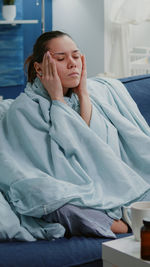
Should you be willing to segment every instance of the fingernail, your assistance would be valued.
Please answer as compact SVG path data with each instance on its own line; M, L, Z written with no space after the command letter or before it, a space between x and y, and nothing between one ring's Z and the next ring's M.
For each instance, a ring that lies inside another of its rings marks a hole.
M50 56L50 54L48 50L47 52L47 56L51 57Z

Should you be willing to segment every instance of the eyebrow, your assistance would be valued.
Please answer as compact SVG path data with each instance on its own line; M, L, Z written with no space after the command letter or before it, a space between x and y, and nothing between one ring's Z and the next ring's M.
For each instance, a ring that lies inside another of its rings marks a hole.
M57 53L49 52L53 55L65 55L67 53L63 52L55 52ZM78 50L74 50L74 51L71 52L73 53L81 52Z

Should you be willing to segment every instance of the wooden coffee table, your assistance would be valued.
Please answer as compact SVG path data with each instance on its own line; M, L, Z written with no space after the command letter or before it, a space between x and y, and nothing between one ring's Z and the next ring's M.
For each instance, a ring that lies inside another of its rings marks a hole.
M117 239L112 241L104 242L102 245L102 251L103 267L147 267L149 266L150 267L150 261L145 261L140 258L140 242L139 242L135 240L133 235L131 236L126 237L119 239Z

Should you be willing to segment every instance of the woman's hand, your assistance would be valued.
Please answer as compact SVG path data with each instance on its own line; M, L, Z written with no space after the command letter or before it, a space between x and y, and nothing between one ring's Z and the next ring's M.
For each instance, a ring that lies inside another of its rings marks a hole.
M52 100L58 100L62 102L66 102L64 101L63 90L62 85L60 79L58 75L55 61L51 56L48 50L44 55L42 65L42 75L39 75L37 72L37 77L39 78L45 89L46 89Z
M80 104L80 114L82 118L86 123L89 127L91 118L92 111L92 107L89 95L87 89L87 73L86 68L85 57L83 56L81 56L82 62L82 70L80 82L78 86L79 87L74 88L73 91L78 96Z
M81 56L82 64L82 71L79 85L75 88L73 90L74 93L77 94L77 95L79 99L85 95L88 95L87 89L87 85L86 80L87 82L87 76L86 65L85 56L83 55Z

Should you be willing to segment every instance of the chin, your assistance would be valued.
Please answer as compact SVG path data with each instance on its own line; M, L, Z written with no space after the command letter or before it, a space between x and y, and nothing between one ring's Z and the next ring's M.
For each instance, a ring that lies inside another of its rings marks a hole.
M78 86L79 86L80 81L79 80L75 80L70 82L69 82L67 86L69 88L74 88Z
M74 88L79 86L80 82L80 77L74 77L72 78L63 80L62 83L63 88Z

